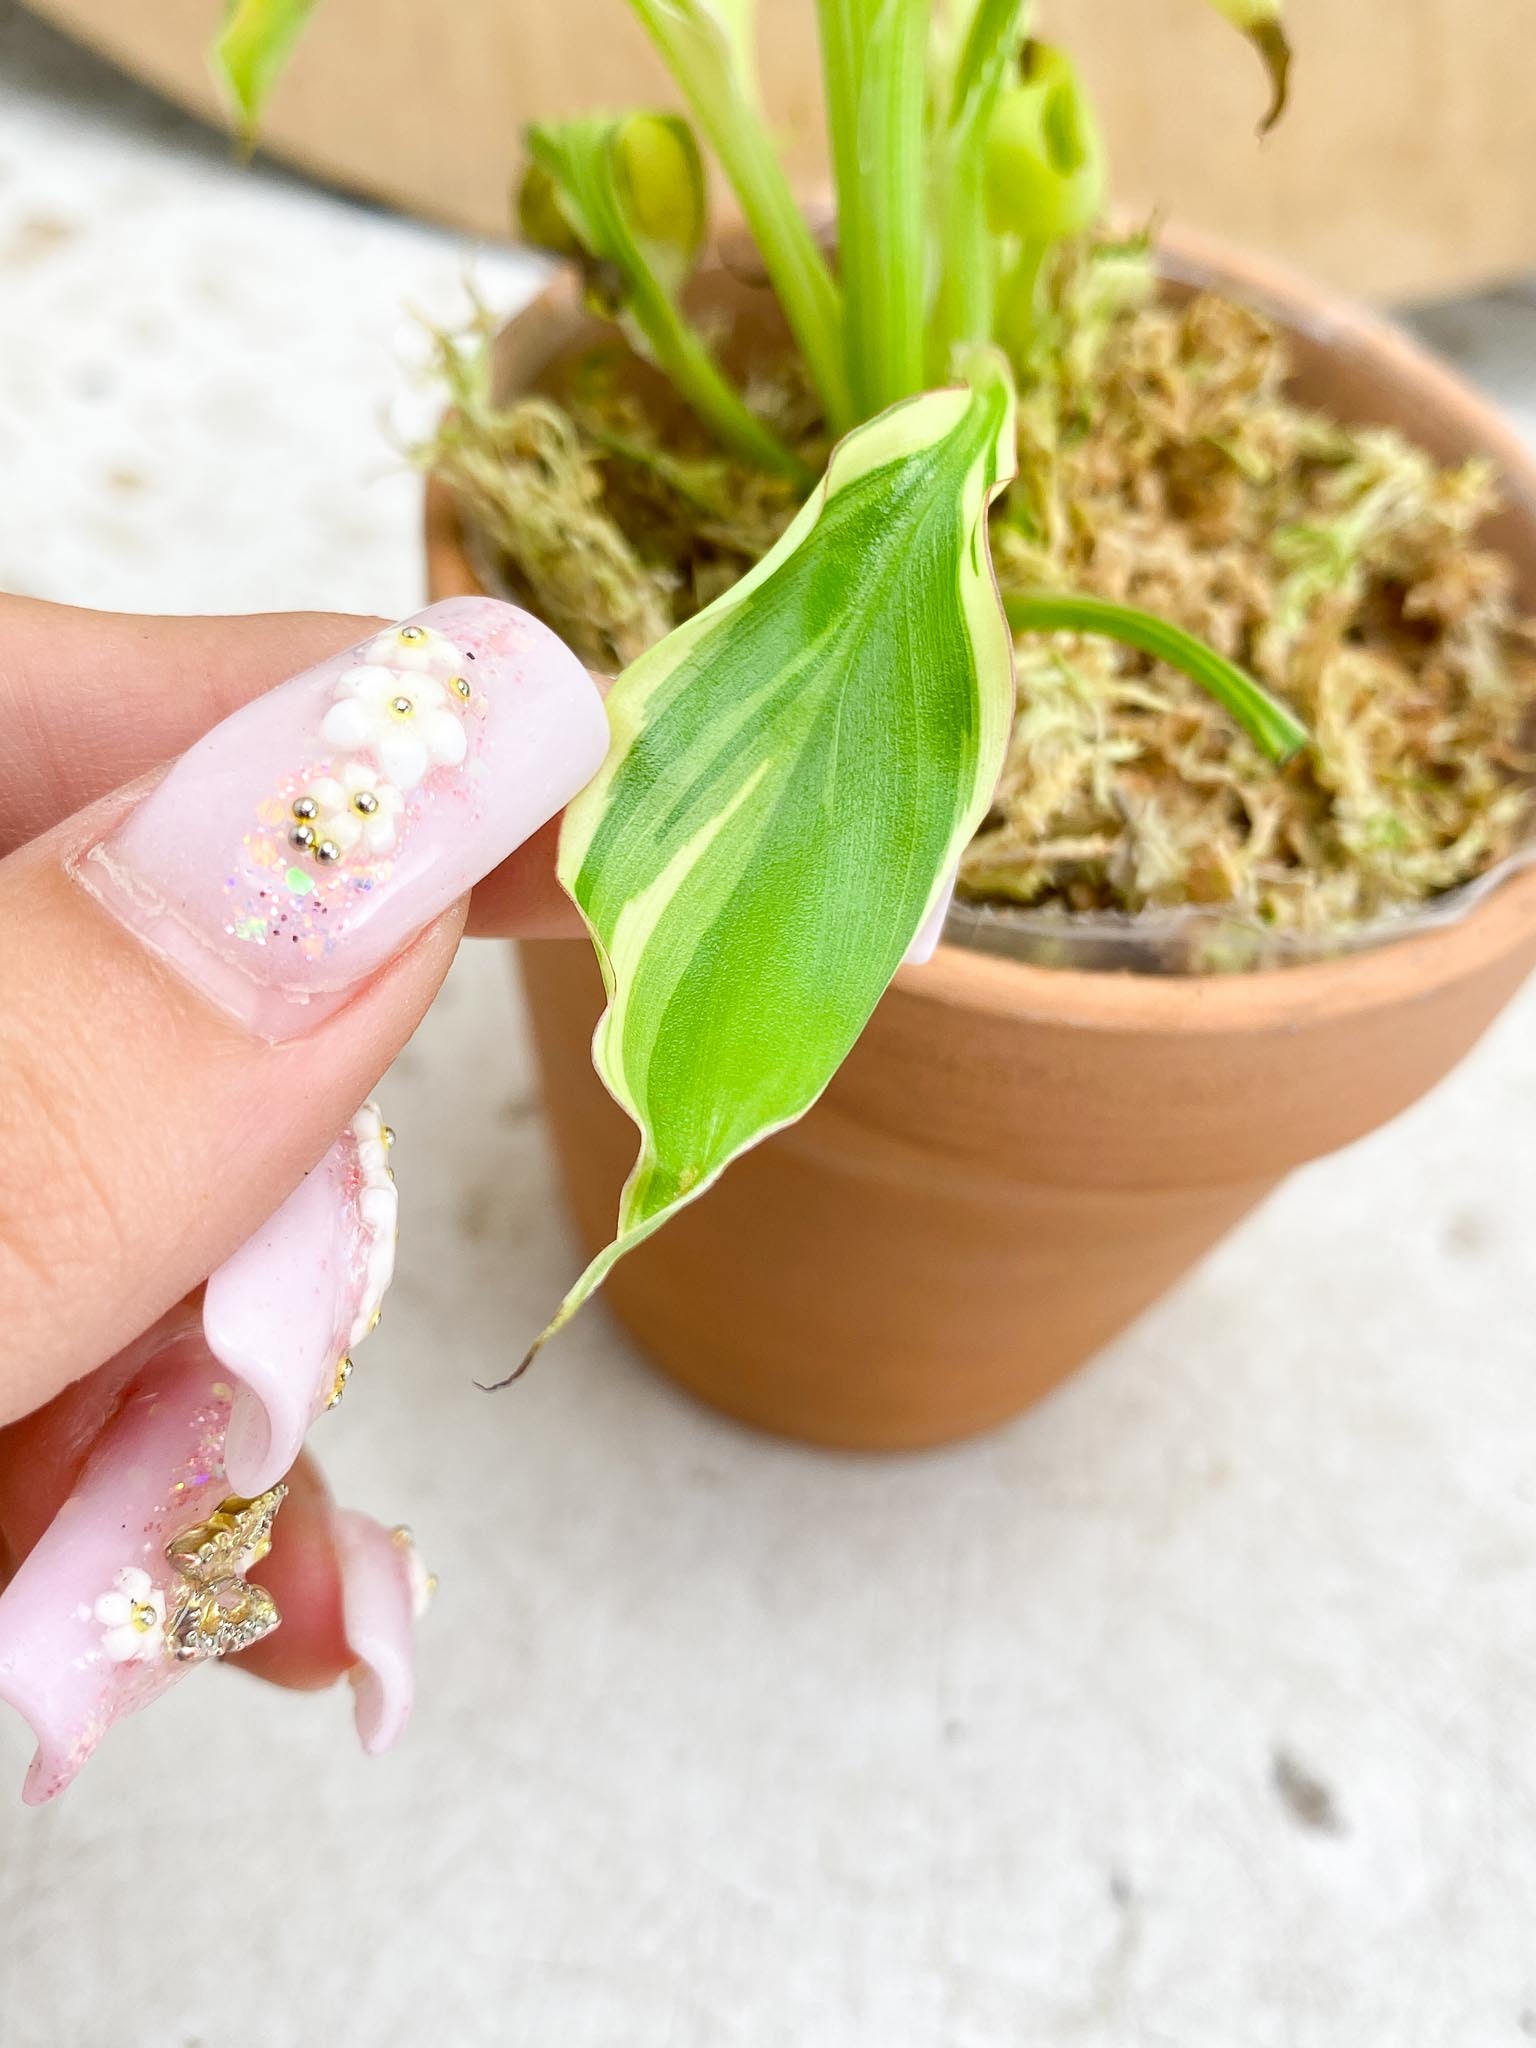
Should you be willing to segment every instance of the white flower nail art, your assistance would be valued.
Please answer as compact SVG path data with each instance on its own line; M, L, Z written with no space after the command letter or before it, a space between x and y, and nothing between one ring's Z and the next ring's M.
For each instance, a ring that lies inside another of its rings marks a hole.
M371 857L392 850L403 805L401 793L377 771L360 760L346 761L338 776L317 778L292 804L294 823L290 836L293 845L326 861L343 859L359 845Z
M338 677L314 738L331 750L331 761L315 764L324 771L282 798L288 858L299 855L319 875L328 872L354 880L366 864L393 852L410 818L409 796L433 770L459 768L469 756L469 733L464 714L476 701L469 671L473 656L430 628L409 622L377 635ZM303 869L289 888L305 894L314 884ZM275 821L269 810L262 819L269 828Z
M358 1199L359 1212L367 1235L363 1295L348 1338L349 1348L362 1342L374 1326L393 1275L398 1224L398 1194L388 1157L392 1137L376 1105L369 1101L353 1118L352 1131L357 1142L362 1184Z
M403 792L415 788L433 766L459 766L467 752L467 734L446 683L427 673L401 674L371 663L344 671L336 685L335 700L321 725L322 736L332 744L351 750L370 750L386 777Z
M103 1626L102 1649L109 1660L116 1664L145 1661L158 1655L164 1647L166 1602L164 1593L154 1586L147 1572L137 1567L126 1567L118 1573L113 1588L101 1595L93 1606L94 1619Z
M447 680L463 669L464 657L459 647L445 636L417 623L386 629L370 643L364 654L365 662L386 665L393 669L426 672Z

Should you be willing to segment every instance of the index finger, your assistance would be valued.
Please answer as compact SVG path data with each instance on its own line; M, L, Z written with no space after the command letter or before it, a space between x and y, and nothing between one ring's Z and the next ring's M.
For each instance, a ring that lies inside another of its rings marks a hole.
M22 1413L120 1347L228 1256L318 1160L421 1017L453 955L466 891L554 814L597 770L608 736L599 701L583 669L551 633L511 607L482 599L451 601L298 676L223 720L149 789L109 800L0 862L0 1289L10 1354L0 1375L0 1416Z
M279 613L242 616L151 616L93 611L0 594L0 728L10 736L0 759L0 858L52 828L68 816L179 754L237 707L376 630L382 622L342 613ZM544 937L579 934L581 921L554 877L557 821L538 834L478 886L471 907L469 930L476 935Z

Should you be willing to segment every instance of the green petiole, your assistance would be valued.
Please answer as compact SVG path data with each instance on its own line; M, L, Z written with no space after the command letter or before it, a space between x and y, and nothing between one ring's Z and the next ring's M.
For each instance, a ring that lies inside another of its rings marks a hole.
M788 475L806 490L814 480L802 462L750 410L681 311L676 296L703 242L706 224L703 170L690 128L678 117L636 113L622 118L588 117L528 129L532 164L520 197L521 220L530 240L561 253L581 252L588 261L589 295L604 313L620 321L724 446L756 465Z
M630 6L655 43L733 187L834 435L842 435L854 422L842 342L840 294L829 267L798 206L768 134L759 104L750 43L752 0L629 0Z
M929 360L932 375L941 380L949 375L957 348L987 342L994 334L995 256L987 209L987 139L1004 88L1017 65L1032 0L978 0L947 89L947 116L937 124L934 140L938 276L931 321Z
M856 416L863 420L924 389L925 216L925 102L928 0L818 0L827 116L837 193L845 356Z
M1136 648L1188 676L1225 709L1268 757L1283 765L1309 741L1308 729L1246 672L1186 631L1138 609L1087 596L1044 593L1006 599L1006 617L1015 632L1072 631L1105 636Z

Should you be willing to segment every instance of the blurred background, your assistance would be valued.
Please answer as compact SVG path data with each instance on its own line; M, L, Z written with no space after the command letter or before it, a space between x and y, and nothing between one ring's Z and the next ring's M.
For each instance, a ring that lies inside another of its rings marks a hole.
M60 1805L28 1814L14 1800L29 1746L19 1725L0 1726L0 2042L7 2048L502 2044L541 2048L1513 2048L1536 2034L1528 1901L1536 1825L1536 1470L1531 1434L1536 1153L1509 1140L1536 1112L1536 990L1514 1005L1470 1065L1399 1125L1298 1176L1174 1296L1043 1407L983 1442L903 1461L842 1458L752 1438L648 1374L598 1306L510 1393L479 1394L540 1323L577 1262L555 1195L504 951L471 947L381 1094L397 1130L405 1231L391 1313L317 1445L345 1502L412 1523L443 1588L421 1632L417 1720L391 1759L357 1756L344 1696L286 1697L213 1671L118 1729ZM423 413L418 318L461 315L467 277L497 311L517 307L543 273L498 237L521 115L633 98L650 67L619 2L330 0L272 105L273 160L243 171L204 124L207 0L60 0L38 15L0 5L0 587L84 605L186 611L311 607L402 615L423 599L419 486L400 449ZM1387 299L1536 434L1533 0L1297 0L1295 114L1261 151L1251 138L1263 91L1250 54L1188 0L1064 0L1051 11L1102 95L1119 189ZM773 99L810 181L818 152L800 0L764 0Z

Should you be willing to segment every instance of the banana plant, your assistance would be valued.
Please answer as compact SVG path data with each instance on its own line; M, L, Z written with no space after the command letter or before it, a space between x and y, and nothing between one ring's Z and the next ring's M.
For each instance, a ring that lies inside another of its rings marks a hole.
M734 1158L810 1108L858 1037L988 808L1003 759L1013 700L1013 636L1057 630L1111 635L1185 671L1275 760L1287 759L1307 737L1294 716L1233 664L1163 620L1070 591L1044 590L1001 603L989 556L988 511L1015 471L1014 384L1036 347L1040 276L1054 249L1096 224L1105 188L1104 144L1070 59L1031 36L1031 0L956 0L935 20L933 0L816 0L837 209L836 268L794 201L759 104L752 0L627 0L671 71L690 117L646 111L534 125L519 214L527 238L580 263L593 309L616 320L725 450L794 481L801 508L777 545L742 580L626 668L607 699L612 743L604 769L565 815L558 868L591 933L609 999L593 1045L598 1074L638 1127L639 1148L609 1243L570 1290L545 1335L562 1326L623 1255L707 1189ZM687 314L684 290L708 225L704 162L694 130L706 138L751 232L834 444L823 475L813 479L738 391ZM213 58L242 122L252 122L307 9L302 0L234 0ZM1257 45L1271 75L1270 124L1284 106L1290 58L1276 0L1210 0Z

